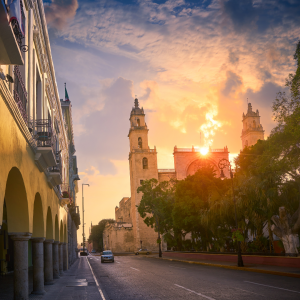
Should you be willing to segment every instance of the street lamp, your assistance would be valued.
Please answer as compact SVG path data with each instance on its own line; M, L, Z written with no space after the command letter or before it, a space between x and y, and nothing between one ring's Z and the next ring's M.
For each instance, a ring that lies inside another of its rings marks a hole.
M222 180L227 177L224 174L223 169L227 167L229 167L231 180L232 185L233 201L234 201L235 215L236 229L238 229L237 212L236 207L236 203L234 190L233 179L233 175L230 162L226 159L224 158L219 161L218 166L221 171L220 177ZM244 267L243 261L242 258L240 241L238 241L238 267Z
M83 182L82 187L82 214L83 226L82 224L83 232L83 253L85 253L85 239L84 226L85 222L84 224L84 201L83 190L83 186L85 185L89 186L89 184L84 184Z

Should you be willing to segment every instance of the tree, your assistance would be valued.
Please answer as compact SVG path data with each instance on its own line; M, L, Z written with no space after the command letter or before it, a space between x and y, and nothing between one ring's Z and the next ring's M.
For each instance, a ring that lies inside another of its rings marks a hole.
M212 166L208 165L204 166L193 175L177 183L175 194L175 203L173 211L173 221L175 226L182 229L186 233L191 233L192 237L192 247L195 248L197 246L195 240L200 240L203 247L210 248L214 238L214 234L211 226L210 225L211 221L210 206L214 204L218 199L222 198L230 186L228 185L228 181L223 181L219 178L215 178L215 172Z
M103 219L97 224L99 225L94 225L91 229L91 233L89 237L88 242L91 243L91 242L96 243L98 247L97 251L102 252L103 250L103 232L107 224L115 223L115 220L111 219Z
M172 182L168 182L166 181L159 183L157 179L153 178L149 180L144 180L141 186L137 190L138 193L142 192L143 194L140 204L137 206L139 214L143 218L146 225L151 227L155 229L158 234L158 238L157 242L159 246L159 257L162 257L161 244L161 239L160 235L165 233L165 229L169 227L168 220L170 220L170 213L171 211L170 200L172 197Z

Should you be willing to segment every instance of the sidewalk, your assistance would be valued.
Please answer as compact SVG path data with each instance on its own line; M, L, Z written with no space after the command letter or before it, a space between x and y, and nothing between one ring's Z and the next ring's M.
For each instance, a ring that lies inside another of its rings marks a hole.
M242 271L246 271L253 272L269 274L291 277L300 278L300 269L296 268L288 267L283 267L266 265L252 264L244 264L243 268L237 267L236 263L220 261L216 261L212 262L207 260L200 260L188 259L190 260L182 259L171 258L165 257L159 258L157 253L156 255L144 256L146 257L166 260L173 261L188 263L192 264L196 264L214 267L218 267Z
M42 296L38 295L30 295L28 299L54 300L69 300L80 299L97 300L101 299L100 295L91 271L88 264L86 257L81 257L72 265L68 271L65 271L63 276L56 280L54 284L52 285L45 286L46 293Z

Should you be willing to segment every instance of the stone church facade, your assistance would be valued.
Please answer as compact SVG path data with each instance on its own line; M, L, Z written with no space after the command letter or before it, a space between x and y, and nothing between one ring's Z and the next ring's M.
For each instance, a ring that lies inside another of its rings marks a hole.
M103 244L105 249L110 249L115 252L131 252L136 251L141 248L146 248L152 251L158 251L157 240L157 234L153 228L147 227L137 210L137 206L140 202L142 197L142 193L137 193L137 189L144 180L154 178L160 181L168 181L172 178L179 180L184 180L187 176L192 175L205 164L209 163L213 166L216 172L216 176L219 176L220 172L218 165L219 161L224 158L229 160L229 152L227 146L220 149L210 149L206 155L202 155L198 149L193 147L189 148L179 148L175 146L173 151L174 161L174 169L158 169L157 162L157 152L155 146L152 150L148 144L148 134L149 130L146 123L144 109L139 107L138 99L135 99L135 103L130 115L130 127L128 136L130 144L129 161L131 193L131 197L124 197L115 209L115 223L109 224L106 227L103 234ZM249 146L254 142L255 136L261 138L261 132L262 128L260 124L258 111L252 113L252 108L250 103L247 114L243 116L244 128L249 128L242 135L248 140ZM228 168L223 170L226 177L230 177ZM163 241L162 246L162 250L166 250L167 246ZM251 126L245 127L246 122L252 122ZM253 127L254 121L256 122L257 126ZM247 140L243 141L243 147Z

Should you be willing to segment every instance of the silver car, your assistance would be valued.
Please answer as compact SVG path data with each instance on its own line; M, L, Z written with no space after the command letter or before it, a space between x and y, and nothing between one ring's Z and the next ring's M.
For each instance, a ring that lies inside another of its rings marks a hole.
M107 250L103 251L103 252L101 256L101 263L106 262L104 261L109 261L114 262L114 256L111 250Z

